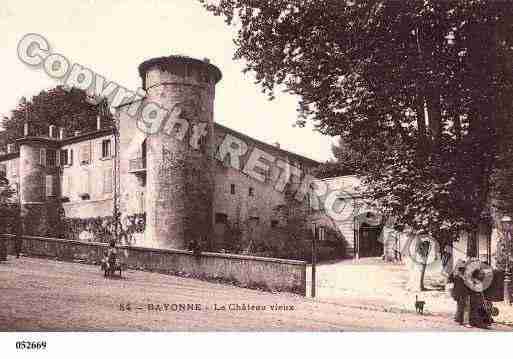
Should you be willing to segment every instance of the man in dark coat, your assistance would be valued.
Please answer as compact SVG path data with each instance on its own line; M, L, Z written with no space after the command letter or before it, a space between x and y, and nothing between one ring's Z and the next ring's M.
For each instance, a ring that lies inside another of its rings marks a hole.
M454 283L454 287L452 293L452 297L457 303L457 308L454 320L461 325L465 324L464 323L464 318L465 310L468 300L470 293L470 291L466 285L464 279L465 267L463 263L459 263L456 267L454 272L449 280Z

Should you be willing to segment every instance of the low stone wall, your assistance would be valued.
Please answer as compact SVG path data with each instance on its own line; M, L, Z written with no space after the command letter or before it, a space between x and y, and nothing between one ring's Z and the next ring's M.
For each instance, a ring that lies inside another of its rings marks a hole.
M215 253L208 253L194 254L190 251L180 250L168 250L123 246L118 247L120 257L129 268L152 271L207 280L216 280L248 288L276 291L290 292L302 295L306 295L306 263L302 261L287 260ZM23 236L22 253L29 256L46 257L69 261L79 261L91 264L99 264L108 245L101 243L90 243L60 239L28 236ZM7 241L8 252L14 254L14 237L10 235L1 235L0 239Z

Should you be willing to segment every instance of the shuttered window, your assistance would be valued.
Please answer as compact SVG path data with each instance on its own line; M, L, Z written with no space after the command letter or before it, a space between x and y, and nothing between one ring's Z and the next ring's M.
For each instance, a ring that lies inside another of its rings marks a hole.
M89 164L91 161L91 150L90 145L88 142L87 144L83 144L80 148L80 164L83 165Z
M106 139L108 140L103 140L101 143L101 154L102 158L109 158L111 155L111 143L110 139Z
M73 149L69 148L67 149L62 149L60 152L60 161L61 165L66 166L71 166L73 163Z
M44 164L48 167L55 167L57 163L56 162L56 151L51 149L47 150L46 151L46 164Z
M63 166L68 165L68 150L66 149L64 149L60 151L60 162Z

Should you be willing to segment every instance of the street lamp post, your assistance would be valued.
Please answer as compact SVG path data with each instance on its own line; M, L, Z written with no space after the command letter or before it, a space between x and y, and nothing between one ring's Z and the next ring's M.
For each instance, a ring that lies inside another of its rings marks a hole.
M311 297L314 298L316 297L316 276L317 254L317 243L318 228L316 224L317 223L314 223L312 229L313 233L312 240L312 247L311 268L312 268L311 275Z
M511 269L511 239L512 225L512 219L508 216L504 216L501 220L503 232L504 232L504 247L506 259L505 260L504 285L504 300L507 305L511 305L511 290L510 292L512 276Z

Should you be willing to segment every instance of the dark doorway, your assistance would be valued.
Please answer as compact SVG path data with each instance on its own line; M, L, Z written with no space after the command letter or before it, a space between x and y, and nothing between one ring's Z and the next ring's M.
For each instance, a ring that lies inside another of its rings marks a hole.
M379 240L382 229L381 225L371 225L365 222L360 224L358 236L358 257L377 257L383 255L383 243Z

